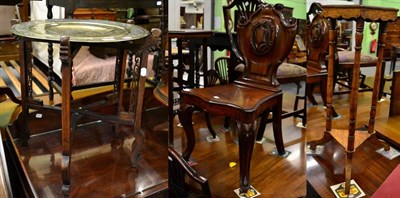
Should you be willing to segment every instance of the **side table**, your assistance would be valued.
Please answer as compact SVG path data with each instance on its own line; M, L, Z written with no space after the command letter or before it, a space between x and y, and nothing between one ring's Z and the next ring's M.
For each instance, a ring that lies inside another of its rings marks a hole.
M40 109L45 108L57 111L61 111L62 119L62 160L61 164L62 174L62 191L65 196L69 196L70 186L71 138L71 134L76 127L78 115L86 115L110 122L114 123L117 131L119 125L130 125L134 126L133 134L137 140L132 148L131 162L133 166L137 165L141 146L140 144L143 138L140 132L141 108L143 103L144 87L146 76L147 57L142 57L148 55L149 51L155 49L158 42L157 36L153 35L149 36L149 32L143 28L134 25L110 21L94 20L82 20L67 19L59 20L31 21L19 24L13 26L11 31L20 38L21 86L22 111L20 115L19 132L20 137L27 145L30 134L27 121L29 109ZM71 109L71 71L73 58L77 51L83 45L92 45L119 48L118 58L117 56L113 95L119 95L111 100L113 104L117 104L116 111L116 115L106 115L100 114L83 109ZM46 106L33 100L32 93L31 50L31 41L56 43L60 43L60 57L62 64L62 103L61 108L57 106ZM142 61L134 66L136 75L131 86L131 98L129 109L125 110L122 104L125 75L127 49L134 51L138 57L141 57Z
M354 5L321 5L323 17L329 19L330 24L329 37L329 51L328 68L326 112L326 127L323 139L319 141L324 142L333 138L346 150L345 183L345 194L349 195L350 191L350 187L352 160L353 154L358 146L370 137L374 137L376 139L374 127L376 111L381 79L382 69L383 51L385 44L386 34L386 27L388 22L393 21L397 18L398 9L366 6ZM352 79L352 86L349 109L350 112L348 129L332 129L332 107L334 68L334 51L337 46L335 41L337 30L336 25L337 20L348 20L357 22L356 23L355 61ZM375 73L375 78L372 95L370 117L368 125L368 131L356 130L357 104L360 68L361 48L363 38L364 22L375 22L379 23L379 40L378 61ZM317 142L313 142L311 148L315 148ZM386 144L385 150L390 148Z

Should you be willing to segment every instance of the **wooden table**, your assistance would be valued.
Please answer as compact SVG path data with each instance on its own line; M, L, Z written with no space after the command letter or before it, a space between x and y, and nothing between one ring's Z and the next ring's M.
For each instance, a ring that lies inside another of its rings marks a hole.
M386 29L387 23L396 19L398 9L377 7L354 5L321 5L323 17L330 20L329 41L329 56L328 67L327 96L326 127L324 137L321 141L325 142L333 138L342 145L346 151L345 186L345 193L349 195L350 191L351 170L353 153L357 147L371 136L375 134L374 128L376 111L377 104L382 71L383 50L386 37ZM335 41L336 35L336 20L352 20L356 21L355 61L352 79L352 89L350 99L350 104L349 129L332 129L332 108L334 64L335 59L334 51L337 46ZM361 46L363 38L364 22L375 22L380 23L379 38L378 62L376 68L371 105L370 117L368 125L368 132L359 130L356 130L357 104L360 68ZM316 142L314 142L311 147L314 148Z
M46 109L61 110L62 118L62 166L61 164L63 185L62 189L64 196L68 196L70 189L71 135L71 130L76 127L76 124L79 114L86 114L116 123L121 122L126 124L133 123L133 119L122 118L124 110L122 105L125 74L124 73L126 65L126 49L137 51L142 48L145 43L151 44L150 36L148 31L140 27L128 24L106 21L90 20L60 20L32 21L14 25L11 31L20 38L21 83L21 88L22 110L20 117L21 122L19 127L20 133L20 137L26 145L30 136L28 124L28 119L29 109ZM111 116L98 115L87 112L83 109L77 109L71 110L71 90L72 60L74 56L74 49L78 49L83 45L91 45L113 47L119 49L117 60L114 84L114 95L119 94L112 102L118 104L116 116ZM61 108L56 106L45 106L37 102L33 101L32 91L31 54L32 49L31 45L31 41L56 43L60 43L60 57L62 64L62 104ZM68 30L67 35L63 35L63 30ZM142 75L141 81L145 82L145 76Z
M160 28L162 32L162 49L164 49L165 43L165 39L168 27L167 26L167 19L168 1L152 0L141 1L137 0L115 0L111 1L107 0L95 0L97 1L89 0L46 0L46 4L48 9L47 18L52 20L53 16L52 10L53 6L59 6L65 8L65 18L72 18L74 13L75 9L80 8L144 8L160 8L160 15L154 16L161 18L160 23ZM48 51L49 55L48 60L48 76L49 86L52 87L54 81L53 62L53 47L51 41L48 45ZM53 89L49 89L49 97L51 101L53 98ZM159 78L161 74L156 73L156 78ZM164 55L161 55L160 60L164 60ZM162 61L161 65L164 66Z

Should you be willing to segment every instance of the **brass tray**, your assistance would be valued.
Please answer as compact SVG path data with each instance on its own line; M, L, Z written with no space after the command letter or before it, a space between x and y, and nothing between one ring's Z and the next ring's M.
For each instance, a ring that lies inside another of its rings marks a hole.
M40 20L30 21L14 25L11 29L12 33L18 36L49 41L59 41L62 35L70 36L70 42L106 43L136 40L143 38L149 35L149 32L145 29L139 26L125 23L102 20L91 20L69 19L50 19L48 20Z

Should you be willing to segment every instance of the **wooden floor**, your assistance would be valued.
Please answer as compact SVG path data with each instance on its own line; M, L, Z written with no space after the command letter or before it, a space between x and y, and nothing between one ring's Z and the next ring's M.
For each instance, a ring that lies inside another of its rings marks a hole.
M80 126L73 136L72 143L71 180L72 185L70 197L119 197L123 196L142 197L151 192L163 191L168 187L167 138L167 131L154 131L153 126L159 124L156 122L165 122L167 110L161 108L147 110L143 116L143 128L145 136L145 142L139 167L135 169L130 166L130 148L134 138L130 136L123 138L116 138L112 132L112 125L104 122L93 121L83 118L82 123L87 123ZM61 190L61 148L60 113L48 110L41 110L30 114L30 120L29 124L32 134L27 146L22 146L17 138L14 145L25 175L32 186L33 194L39 197L62 197ZM16 137L14 127L10 127L9 135ZM154 116L161 119L153 119Z
M390 161L375 151L383 146L370 138L357 149L353 156L353 160L352 177L358 184L365 193L366 197L370 197L384 181L391 172L400 162L400 156ZM344 182L344 177L345 153L341 146L333 140L326 144L325 152L320 156L307 156L307 179L320 196L325 198L334 197L334 196L329 186ZM320 104L319 106L308 107L308 115L307 142L317 140L323 136L325 127L325 113L323 108ZM347 129L348 125L349 111L349 102L348 95L336 95L333 99L334 108L344 117L333 121L333 128ZM371 93L369 92L360 93L358 103L357 121L356 125L359 129L368 123ZM378 103L377 116L377 125L388 118L389 101L387 100L382 102Z
M139 195L153 186L157 188L166 188L168 178L166 157L167 129L164 124L167 120L165 109L154 110L145 112L143 128L146 133L146 144L141 162L143 166L137 171L130 168L128 159L129 145L134 139L128 137L123 141L118 141L110 134L111 126L105 123L97 122L81 126L76 133L73 140L72 173L72 189L71 194L75 197L112 197L124 195ZM253 153L250 178L252 186L261 193L261 197L334 197L330 186L344 181L344 173L345 153L338 143L332 141L326 144L325 152L320 156L306 156L305 149L307 142L319 139L323 136L325 127L325 112L322 105L308 107L307 130L296 127L300 119L287 118L283 120L283 137L286 149L292 153L288 158L279 158L269 153L275 148L270 124L264 134L267 141L262 144L256 144ZM60 131L55 129L59 129L59 114L52 112L39 112L44 116L40 119L36 118L37 113L31 114L33 132L38 134L31 137L28 147L22 147L17 140L16 147L20 155L25 172L29 177L36 194L40 197L60 197L61 175L60 169L61 153ZM194 117L196 136L196 146L192 156L197 163L194 168L201 175L208 179L213 197L235 197L233 190L239 187L239 166L229 167L230 162L238 162L237 132L232 124L232 132L226 133L216 130L221 142L208 143L205 139L209 134L204 121L204 113L195 113ZM400 162L400 156L390 161L374 151L382 147L374 141L365 141L354 154L353 178L366 193L366 197L370 197ZM334 105L336 109L343 117L334 121L334 128L347 128L349 114L348 110L349 102L348 95L334 95ZM366 92L359 95L359 107L357 117L357 127L363 127L367 122L369 114L371 92ZM377 118L377 128L384 126L388 116L389 100L378 103ZM181 151L186 144L182 128L178 126L179 120L175 118L174 132L175 138L174 145L177 150ZM222 126L223 117L213 116L212 120L215 130ZM312 196L307 196L306 187L307 180L318 195ZM288 107L293 100L289 97L285 98L284 107ZM41 124L40 120L46 120L46 125ZM320 97L316 95L319 103L321 105ZM39 134L44 131L51 131L44 134ZM165 148L165 154L159 151Z
M251 184L255 189L261 193L261 197L302 197L306 196L306 175L305 134L306 130L295 126L301 119L288 118L283 120L283 137L285 144L285 149L292 153L286 158L280 158L270 154L275 147L271 124L268 125L264 135L266 141L262 144L256 144L253 151L250 176ZM196 145L192 157L198 164L193 167L199 174L208 179L212 196L218 198L235 197L234 190L239 188L239 174L237 132L233 124L231 126L233 131L228 133L224 133L218 129L222 127L223 117L213 117L212 122L221 141L210 143L205 140L209 133L204 120L204 113L198 112L193 116L196 139ZM177 150L181 150L186 145L182 127L178 126L179 121L176 117L174 126L175 138L174 145ZM229 167L230 162L238 163L235 167ZM293 102L290 96L286 102Z

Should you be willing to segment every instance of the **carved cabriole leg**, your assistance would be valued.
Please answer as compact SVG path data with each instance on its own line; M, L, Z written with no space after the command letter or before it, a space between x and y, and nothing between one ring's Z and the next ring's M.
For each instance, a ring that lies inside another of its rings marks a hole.
M284 156L286 153L284 148L284 144L282 134L282 96L281 94L278 98L277 96L277 104L274 106L273 111L273 130L274 138L277 150L279 156Z
M20 58L21 86L21 94L22 110L20 114L20 119L18 119L18 126L19 136L21 139L22 145L26 146L27 145L27 141L30 135L28 134L30 134L28 126L28 116L29 112L28 103L27 105L30 96L29 95L29 83L28 76L27 72L29 72L29 64L31 56L30 55L31 51L30 45L31 47L31 41L21 40L19 50L20 48Z
M256 131L257 121L256 121L249 123L241 123L240 121L236 121L237 123L239 135L239 151L240 173L240 193L246 193L250 188L250 167L252 154L256 135Z
M189 160L190 156L194 149L195 143L195 136L193 127L192 122L192 117L194 109L194 107L189 105L182 104L180 108L181 112L180 110L179 115L178 113L179 119L184 129L186 136L187 141L187 145L184 151L183 152L182 157L187 161Z
M61 36L60 43L60 57L62 64L61 68L62 76L62 137L62 161L61 165L62 177L63 184L62 185L62 192L64 197L68 197L70 192L70 184L71 186L70 177L71 148L71 111L70 107L71 101L71 69L72 65L71 61L70 44L68 36Z

